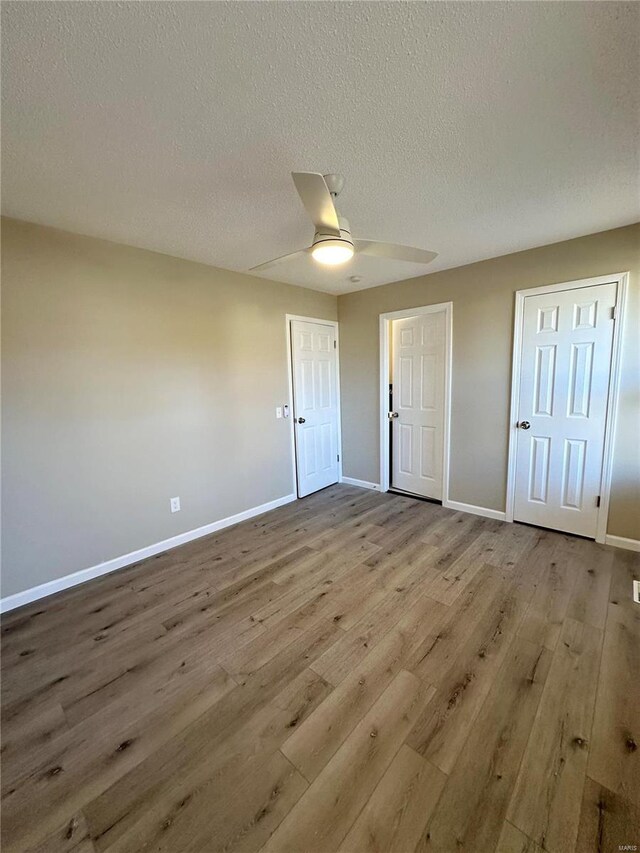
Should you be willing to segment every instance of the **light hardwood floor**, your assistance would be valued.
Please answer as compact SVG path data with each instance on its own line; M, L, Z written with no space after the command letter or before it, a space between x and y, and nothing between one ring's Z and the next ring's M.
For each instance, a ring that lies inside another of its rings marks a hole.
M2 629L2 850L10 852L266 851L280 853L475 851L482 853L617 851L619 845L640 845L640 609L631 600L631 581L640 571L639 556L560 534L454 512L429 503L337 485L309 498L5 616Z

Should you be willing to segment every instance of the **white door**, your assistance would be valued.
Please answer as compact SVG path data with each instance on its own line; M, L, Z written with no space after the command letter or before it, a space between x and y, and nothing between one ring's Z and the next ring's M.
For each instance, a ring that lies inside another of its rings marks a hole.
M595 538L602 471L606 412L608 397L617 284L613 283L525 297L517 436L514 520Z
M337 482L339 478L338 413L335 327L319 323L301 321L291 321L296 459L298 495L302 497Z
M434 499L442 500L444 429L446 315L445 310L392 321L391 327L392 365L392 454L391 487Z

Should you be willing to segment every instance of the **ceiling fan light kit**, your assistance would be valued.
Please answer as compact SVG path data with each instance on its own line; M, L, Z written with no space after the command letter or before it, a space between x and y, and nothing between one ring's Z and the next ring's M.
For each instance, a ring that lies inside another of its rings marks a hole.
M293 172L292 177L301 200L315 227L315 232L311 247L297 251L261 264L250 270L257 272L266 271L274 266L305 255L310 252L314 261L327 266L337 266L345 263L358 254L398 261L422 264L427 264L437 257L437 253L417 248L371 240L353 240L348 220L338 214L335 202L345 183L343 176L338 174L323 174L308 172Z
M314 241L311 255L319 263L332 266L339 265L346 262L354 256L354 248L352 242L342 239L326 239L322 238Z
M320 264L335 266L345 263L353 257L355 251L348 222L344 217L339 216L339 236L323 233L316 231L311 250L312 257Z

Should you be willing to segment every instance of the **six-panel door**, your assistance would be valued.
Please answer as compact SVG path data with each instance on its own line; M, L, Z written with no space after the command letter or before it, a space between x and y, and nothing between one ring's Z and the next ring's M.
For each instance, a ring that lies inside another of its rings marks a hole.
M440 311L392 321L392 390L393 409L397 414L392 427L392 458L391 485L397 489L436 499L442 499L444 428L445 345L446 312Z
M595 538L603 458L605 423L609 383L617 284L611 283L525 298L523 326L516 465L514 520L520 521Z
M291 321L293 368L296 460L298 495L302 497L337 482L339 478L338 449L338 417L335 330L333 326L305 321Z

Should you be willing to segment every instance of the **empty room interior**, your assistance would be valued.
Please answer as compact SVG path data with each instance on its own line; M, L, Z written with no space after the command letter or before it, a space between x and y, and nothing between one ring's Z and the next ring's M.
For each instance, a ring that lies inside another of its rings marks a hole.
M640 849L640 2L258 2L4 1L2 14L2 312L1 828L3 853L613 853Z

